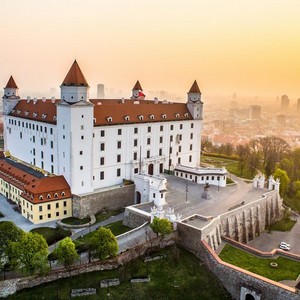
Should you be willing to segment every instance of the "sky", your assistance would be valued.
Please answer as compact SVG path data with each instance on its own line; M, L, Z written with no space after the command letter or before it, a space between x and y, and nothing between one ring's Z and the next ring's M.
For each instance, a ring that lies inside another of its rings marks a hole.
M226 0L60 0L0 0L0 35L1 39L0 54L0 81L4 87L10 75L13 75L23 97L41 95L50 96L50 88L55 87L58 95L60 85L74 60L77 60L91 88L91 95L95 95L97 82L109 87L122 90L125 98L130 96L132 88L138 78L145 92L164 90L170 94L184 98L192 83L196 78L204 98L208 97L211 102L217 96L231 97L234 92L239 97L274 97L286 94L295 101L300 97L300 0Z

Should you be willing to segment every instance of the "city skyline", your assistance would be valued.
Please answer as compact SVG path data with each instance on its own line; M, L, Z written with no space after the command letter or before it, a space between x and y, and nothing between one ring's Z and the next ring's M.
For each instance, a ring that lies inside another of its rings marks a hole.
M286 94L295 102L300 96L298 84L298 73L300 65L299 51L300 45L297 40L299 1L251 1L227 2L216 0L207 2L201 1L172 1L172 7L169 2L147 1L78 1L39 1L25 0L21 2L14 0L1 0L0 8L6 17L0 20L0 30L4 46L0 50L0 80L4 87L10 75L14 76L23 97L42 93L50 97L50 88L58 88L70 64L77 59L86 75L92 94L96 94L97 84L104 83L106 87L111 87L123 91L124 97L129 96L136 79L140 80L144 91L163 90L184 98L193 80L197 79L201 90L207 96L221 95L230 97L234 92L245 97L256 96L272 98Z

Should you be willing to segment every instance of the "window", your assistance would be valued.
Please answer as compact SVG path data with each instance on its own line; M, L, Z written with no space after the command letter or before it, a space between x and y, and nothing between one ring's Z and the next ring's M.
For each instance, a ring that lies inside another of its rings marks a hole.
M121 155L119 153L117 156L117 162L120 163L121 161Z
M64 215L67 215L67 210L64 210Z
M135 174L139 173L138 172L138 168L135 168L134 171Z
M148 126L148 130L147 128L148 133L151 133L151 126Z
M173 135L171 135L170 138L170 142L173 142Z
M133 155L133 160L137 160L137 152L134 152Z
M43 220L43 216L41 214L39 217L39 220Z
M100 136L103 137L105 136L105 131L103 130L100 131Z
M104 143L100 143L100 151L104 151L105 149L105 144Z
M51 165L51 173L54 173L54 167L55 166Z
M53 150L53 141L50 142L50 146Z
M22 132L20 132L20 139L22 139Z
M83 151L80 151L79 154L82 155L83 155Z
M147 153L147 158L150 158L150 150L148 150Z
M64 201L63 204L64 207L68 206L67 205L67 201Z
M193 148L193 145L191 143L190 146L190 152Z
M40 204L39 208L39 212L42 212L42 206Z
M189 158L189 162L192 162L192 155L190 155Z
M50 134L53 134L53 128L50 128ZM33 129L34 129L34 128L33 127Z
M65 135L63 135L63 139L65 139Z
M48 210L52 209L51 208L51 204L48 204L47 207Z
M170 130L173 130L174 126L175 125L170 125Z
M41 161L41 168L44 169L44 163L45 162Z
M82 130L84 130L84 125L81 125L80 128Z
M134 134L137 134L138 132L138 128L134 128Z
M35 143L35 136L31 137L33 138L33 143Z
M162 143L163 143L163 136L160 136L159 142Z
M122 129L118 129L118 135L122 135Z
M33 148L33 155L35 155L36 151L35 153L35 148Z
M155 193L153 193L153 198L155 198Z
M83 170L83 166L80 166L80 170Z
M179 152L181 152L181 146L179 146L178 151Z
M191 128L194 128L194 123L191 123Z
M52 153L51 155L51 162L55 161L54 160L54 157Z
M59 208L59 203L56 203L56 208Z
M100 165L104 165L104 157L100 157Z
M181 162L181 158L179 156L178 160L178 164L182 163Z
M85 139L84 138L84 136L81 136L81 140Z
M162 156L162 149L160 147L159 152L159 156Z
M81 115L81 118L84 118L84 115Z
M56 212L56 216L58 217L59 216L59 212Z
M120 149L121 147L121 141L118 141L117 144L117 148Z
M119 167L117 170L117 177L120 177L121 175L121 169Z
M160 131L163 131L163 126L161 124L160 129Z
M100 180L104 180L104 171L101 171L100 174Z
M51 214L48 214L48 218L51 218Z
M193 133L190 134L190 139L193 139Z
M180 124L180 129L183 129L183 124Z
M151 138L147 138L147 145L150 145L151 143Z
M169 148L169 153L172 154L172 147Z
M138 140L136 138L134 141L134 147L137 147L138 143Z

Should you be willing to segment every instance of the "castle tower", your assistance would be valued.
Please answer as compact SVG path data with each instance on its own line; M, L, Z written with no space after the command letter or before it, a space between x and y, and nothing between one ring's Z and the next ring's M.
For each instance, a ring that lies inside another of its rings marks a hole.
M132 90L132 97L131 97L132 99L143 100L145 99L145 93L144 95L143 90L139 81L137 79L137 81Z
M8 81L6 87L4 87L3 104L3 114L8 115L16 105L20 99L18 91L18 88L12 76L11 76Z
M196 81L197 80L195 80L192 86L187 94L188 96L187 106L189 111L193 117L193 119L200 120L202 120L203 114L203 103L201 100L201 92Z
M57 105L57 125L58 147L58 173L64 176L71 187L72 194L81 194L93 191L92 176L93 154L93 105L89 100L89 86L78 64L75 60L72 66L64 80L61 86L61 100Z

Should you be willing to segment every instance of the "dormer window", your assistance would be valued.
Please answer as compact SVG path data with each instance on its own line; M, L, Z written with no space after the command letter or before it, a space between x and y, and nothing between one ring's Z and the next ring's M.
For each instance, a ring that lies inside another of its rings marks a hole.
M174 116L175 114L175 118L179 118L180 114L179 116L179 113L175 113Z
M53 116L53 121L56 121L57 117L55 116Z
M65 196L65 192L63 192L65 191L61 192L61 196Z
M185 113L184 116L186 118L188 118L188 113Z
M138 115L138 119L141 121L143 121L144 117L143 115Z
M39 197L39 200L43 200L43 196L41 194Z
M112 121L112 117L107 117L106 119L108 123L111 123Z
M58 198L58 193L54 193L54 198Z
M33 117L36 118L38 114L37 113L33 113Z
M96 121L96 118L93 118L93 122L95 125Z
M12 112L13 114L15 111L15 109L13 109Z
M25 116L28 116L29 115L29 111L25 111Z
M163 114L161 115L162 119L166 119L167 115L165 114Z
M46 119L47 115L48 114L42 114L42 119Z
M130 121L130 116L126 115L125 117L124 115L124 120L126 121Z
M151 120L154 120L154 115L152 114L150 114L149 117Z
M47 199L50 199L51 197L51 195L49 194L47 194Z
M19 110L17 110L17 114L20 114L22 112Z

